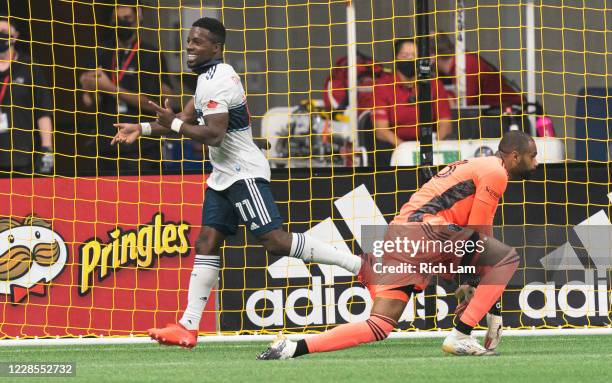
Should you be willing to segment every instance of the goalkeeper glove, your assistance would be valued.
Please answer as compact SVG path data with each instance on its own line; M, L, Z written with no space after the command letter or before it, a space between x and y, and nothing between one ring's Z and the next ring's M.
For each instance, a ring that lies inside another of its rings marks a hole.
M485 336L484 345L488 350L495 350L501 340L503 325L503 319L501 315L492 314L490 311L486 316L487 325L488 329ZM498 301L496 304L497 305L501 304Z
M487 314L486 318L488 330L485 336L484 345L487 350L495 350L501 340L503 325L503 319L500 313L500 302L498 301ZM475 288L469 285L465 284L459 286L455 292L455 295L459 302L455 312L457 318L461 316L467 307L475 292Z

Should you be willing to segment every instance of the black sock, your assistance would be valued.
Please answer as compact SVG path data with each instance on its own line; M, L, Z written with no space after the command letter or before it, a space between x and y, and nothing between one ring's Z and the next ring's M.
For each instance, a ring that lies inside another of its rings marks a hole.
M491 308L489 311L490 314L498 316L501 316L501 301L497 301Z
M306 343L304 339L301 339L297 341L297 344L296 349L293 356L295 358L309 353Z
M470 335L473 328L473 327L466 324L459 319L456 324L455 327L456 330L466 335Z

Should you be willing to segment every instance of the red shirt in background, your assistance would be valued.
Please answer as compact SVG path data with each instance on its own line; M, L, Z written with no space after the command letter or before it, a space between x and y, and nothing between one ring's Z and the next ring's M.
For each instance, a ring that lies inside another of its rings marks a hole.
M504 79L499 71L478 55L473 53L465 53L466 67L466 91L467 105L488 105L494 107L507 106L515 104L520 105L522 99L521 94L512 88L508 82ZM449 75L452 79L453 84L456 84L455 68L456 62L454 56L451 62L451 66Z
M365 111L371 110L374 105L374 87L380 84L386 84L393 83L394 75L383 71L379 76L375 77L363 76L358 78L357 100L358 102L358 115ZM348 78L339 71L335 72L339 72L327 80L325 88L326 94L324 98L324 102L327 110L338 109L343 102L347 101Z
M389 121L389 127L396 128L396 136L402 140L416 140L417 135L418 110L416 88L408 88L406 83L402 83L397 74L394 83L386 85L375 86L374 97L374 104L373 121L382 120ZM441 81L434 79L430 80L431 92L432 108L432 113L433 121L446 120L450 120L451 116L450 105L448 100L449 96Z

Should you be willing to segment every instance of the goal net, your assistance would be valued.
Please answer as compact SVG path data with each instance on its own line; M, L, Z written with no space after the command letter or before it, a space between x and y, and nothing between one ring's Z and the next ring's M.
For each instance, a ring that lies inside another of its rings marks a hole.
M609 9L606 1L517 1L470 0L451 2L411 0L343 1L271 0L160 0L118 1L51 0L11 2L0 22L13 55L0 56L0 338L146 336L146 329L176 322L184 311L210 165L205 148L177 135L142 139L128 150L110 146L117 122L153 122L155 115L146 102L168 100L176 112L185 107L195 92L197 77L186 67L186 42L192 23L204 15L222 20L228 32L222 59L239 73L247 96L254 139L268 159L272 170L271 188L288 231L303 232L358 255L363 250L364 230L369 224L384 228L426 179L421 154L430 148L434 166L494 153L504 131L520 128L535 137L540 167L531 181L510 182L498 208L493 235L518 249L522 261L501 301L505 325L512 329L594 327L610 327L611 149L608 94ZM270 334L280 330L290 333L316 333L342 323L367 319L372 301L368 291L345 270L267 254L245 227L224 243L219 281L206 305L200 329L201 335ZM398 332L433 331L453 328L456 284L435 277L430 287L412 297L400 321ZM430 118L434 125L433 146L420 147L419 132ZM419 83L429 83L430 94L416 94ZM411 63L413 74L398 63Z

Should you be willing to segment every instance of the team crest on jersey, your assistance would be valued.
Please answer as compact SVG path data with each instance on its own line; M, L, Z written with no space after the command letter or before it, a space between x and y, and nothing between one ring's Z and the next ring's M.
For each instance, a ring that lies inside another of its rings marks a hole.
M218 102L217 102L213 100L209 100L209 102L207 104L207 108L210 109L214 109L218 106Z

